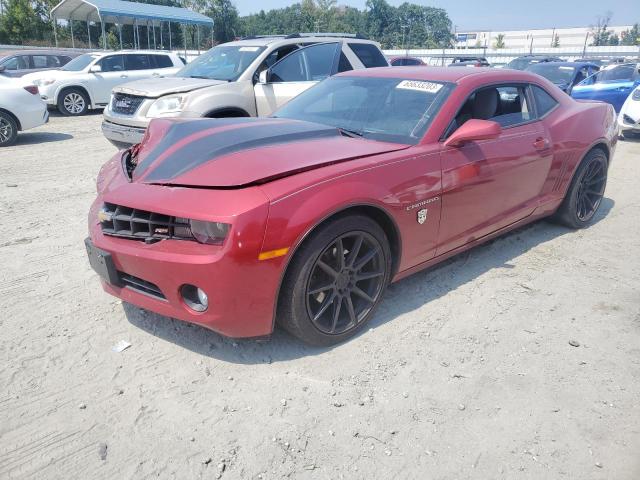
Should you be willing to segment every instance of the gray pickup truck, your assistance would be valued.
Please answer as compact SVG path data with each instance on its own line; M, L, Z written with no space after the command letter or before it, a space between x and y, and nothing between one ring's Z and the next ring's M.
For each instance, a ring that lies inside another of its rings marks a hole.
M173 117L192 118L204 117L211 118L263 116L270 114L289 100L328 76L353 69L389 66L378 44L372 41L344 34L296 34L288 36L255 37L218 45L185 66L174 76L137 81L124 84L113 89L111 100L105 109L102 130L106 138L120 149L140 142L151 119Z

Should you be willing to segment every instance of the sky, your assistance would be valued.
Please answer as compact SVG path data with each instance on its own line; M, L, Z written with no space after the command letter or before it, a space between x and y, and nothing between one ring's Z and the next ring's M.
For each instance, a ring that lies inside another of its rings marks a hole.
M430 1L413 0L412 3L443 8L447 11L458 31L471 30L513 30L543 28L586 27L594 24L598 16L603 14L608 10L613 12L611 26L626 25L640 22L640 0L560 0L434 0ZM281 8L298 2L294 0L233 0L241 15L255 13L262 9ZM338 0L338 4L343 4L363 9L367 0ZM409 0L386 0L391 4L396 6Z

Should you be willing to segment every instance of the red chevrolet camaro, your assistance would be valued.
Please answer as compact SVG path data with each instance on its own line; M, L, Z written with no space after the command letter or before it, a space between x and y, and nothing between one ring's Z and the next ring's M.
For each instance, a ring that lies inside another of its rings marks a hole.
M369 321L388 284L519 226L550 215L573 229L588 225L601 203L616 139L615 112L607 103L578 103L541 77L522 71L407 67L358 70L331 77L287 103L272 118L196 119L160 119L152 122L142 143L113 157L102 169L97 180L98 195L89 213L90 236L86 241L90 262L101 277L105 291L123 300L164 315L199 324L229 337L255 337L269 335L277 323L308 344L330 345L352 336Z

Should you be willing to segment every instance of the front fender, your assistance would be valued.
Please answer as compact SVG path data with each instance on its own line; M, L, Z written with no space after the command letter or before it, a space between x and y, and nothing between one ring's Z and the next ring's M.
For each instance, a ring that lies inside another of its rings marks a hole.
M78 81L65 81L56 87L54 99L57 106L60 93L65 89L70 88L79 88L85 91L89 97L91 107L95 106L94 105L94 99L92 95L91 90L85 85Z

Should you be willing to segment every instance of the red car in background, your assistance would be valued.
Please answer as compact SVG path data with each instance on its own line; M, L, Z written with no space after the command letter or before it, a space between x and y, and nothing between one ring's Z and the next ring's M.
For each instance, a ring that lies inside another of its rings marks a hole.
M414 57L405 56L403 57L394 57L389 60L389 64L392 66L427 66L420 58Z
M97 181L98 194L89 214L90 237L86 242L91 264L100 275L105 290L123 300L164 315L199 324L229 337L253 337L271 334L276 322L307 343L328 346L352 336L370 320L388 284L519 226L550 215L571 228L587 227L601 203L616 139L616 116L610 104L576 102L543 78L526 72L496 70L406 67L350 71L328 79L289 102L271 118L167 119L153 120L142 143L118 154L102 168Z

